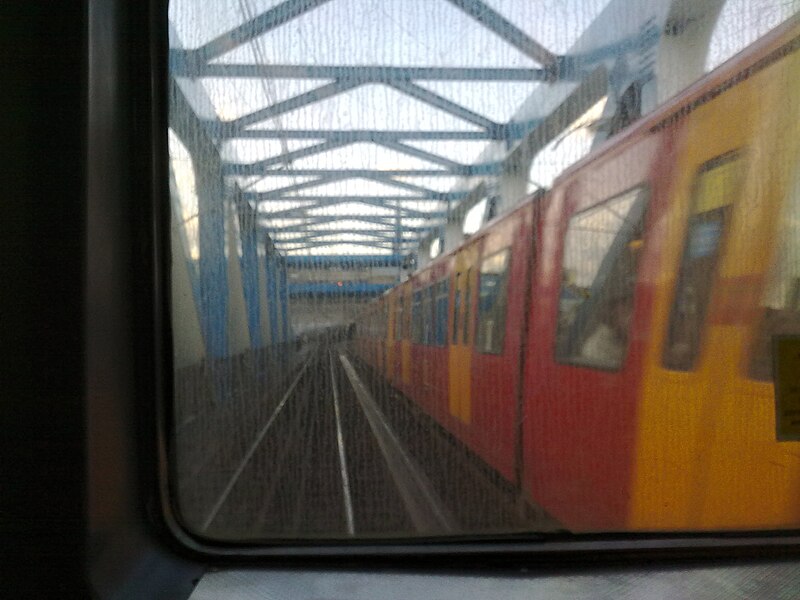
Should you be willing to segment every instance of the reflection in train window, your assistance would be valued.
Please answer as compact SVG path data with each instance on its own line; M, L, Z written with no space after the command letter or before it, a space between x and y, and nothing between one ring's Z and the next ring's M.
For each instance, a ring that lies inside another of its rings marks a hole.
M741 191L742 175L742 161L739 152L732 152L716 158L704 165L696 177L692 193L691 208L682 259L670 316L663 356L664 366L670 369L687 371L693 369L700 351L702 337L726 227L730 217L733 203Z
M556 357L561 362L606 369L618 369L622 364L626 354L634 304L634 291L639 258L642 249L643 227L648 194L646 188L637 188L572 217L566 234L558 315Z
M423 338L422 291L413 292L412 326L412 342L418 344L423 342Z
M461 304L461 294L460 283L461 273L456 273L455 277L454 292L453 320L452 329L452 338L451 343L454 344L458 343L459 323Z
M800 335L800 176L796 176L794 185L785 203L780 221L776 245L774 266L761 301L762 314L751 351L750 376L757 380L772 380L772 337L776 335Z
M439 346L444 346L447 342L448 308L449 304L449 281L445 279L435 284L435 344Z
M404 299L402 295L398 295L396 302L396 310L394 326L395 330L395 340L399 340L403 339L403 327Z
M485 353L502 354L505 332L507 300L507 279L510 251L505 249L483 260L480 267L478 311L478 326L476 344L479 351Z
M432 284L422 291L422 344L429 345L433 344L433 319L434 301L433 294L434 290Z

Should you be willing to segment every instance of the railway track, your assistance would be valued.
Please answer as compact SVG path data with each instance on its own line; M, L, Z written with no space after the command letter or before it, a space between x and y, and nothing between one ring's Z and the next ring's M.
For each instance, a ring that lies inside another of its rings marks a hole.
M194 495L196 505L184 507L194 516L200 533L213 538L237 540L368 539L419 536L450 536L552 528L532 510L521 510L513 492L503 489L440 430L413 409L409 403L379 386L366 385L370 378L362 366L352 361L340 346L321 344L302 364L285 393L258 425L246 424L251 437L244 445L233 430L215 451L227 457L221 469L222 460L206 461L193 470L183 487L207 481L206 494Z

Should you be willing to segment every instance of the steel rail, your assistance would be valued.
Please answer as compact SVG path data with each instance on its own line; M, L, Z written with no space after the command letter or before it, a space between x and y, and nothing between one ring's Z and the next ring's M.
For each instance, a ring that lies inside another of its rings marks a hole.
M338 392L335 374L335 366L333 352L331 351L329 355L332 394L334 407L337 435L337 443L340 466L340 472L343 490L344 504L348 535L355 536L355 524L352 498L347 467L344 440L341 424L341 417Z
M283 408L311 362L312 357L309 357L294 380L291 384L268 420L250 447L215 504L214 505L203 524L202 530L206 531L216 517L220 509L226 500L231 491L269 429Z
M417 532L423 534L454 534L460 530L454 517L446 508L427 477L417 464L411 459L387 423L386 419L352 365L344 353L339 353L339 358L374 435L412 523Z

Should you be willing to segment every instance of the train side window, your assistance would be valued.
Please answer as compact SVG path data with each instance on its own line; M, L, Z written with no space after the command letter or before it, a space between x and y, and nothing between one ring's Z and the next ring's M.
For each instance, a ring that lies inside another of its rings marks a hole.
M422 343L426 345L431 345L433 337L433 286L429 286L422 291L422 319L423 323L422 334Z
M556 358L558 362L603 369L620 369L627 353L630 322L633 311L635 284L639 258L643 244L644 219L649 193L647 187L638 187L572 216L565 237L556 339Z
M459 315L461 304L461 290L459 289L461 273L455 273L454 290L453 318L452 333L452 338L451 343L455 345L458 341L459 323Z
M449 282L446 278L435 284L434 288L435 298L435 309L434 322L435 330L434 341L437 346L445 346L447 343L447 332L449 317Z
M398 295L396 302L395 323L394 322L395 335L395 339L399 341L403 339L403 331L404 303L404 299L402 295Z
M413 294L412 326L412 342L416 344L422 343L422 291L418 291Z
M508 248L488 257L482 261L480 268L478 310L478 326L476 340L478 350L483 353L501 354L503 350L506 317L507 299L507 277L510 252Z
M695 179L692 195L690 213L682 258L677 281L662 358L664 367L674 370L687 371L694 369L700 350L707 312L721 250L722 242L734 199L740 191L742 169L740 153L732 152L716 158L701 167Z
M472 318L471 307L472 285L472 270L471 268L467 270L466 277L466 287L464 301L462 343L467 346L470 342L470 327Z
M790 195L785 204L780 222L775 254L776 258L761 301L762 313L751 349L749 376L753 379L767 381L772 380L772 337L776 335L800 335L800 175L798 175Z

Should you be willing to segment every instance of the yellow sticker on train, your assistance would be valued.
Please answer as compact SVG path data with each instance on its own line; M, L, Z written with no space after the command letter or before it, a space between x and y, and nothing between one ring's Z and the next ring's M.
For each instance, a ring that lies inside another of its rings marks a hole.
M774 336L773 341L773 366L774 372L776 407L776 433L778 441L800 441L800 336Z

